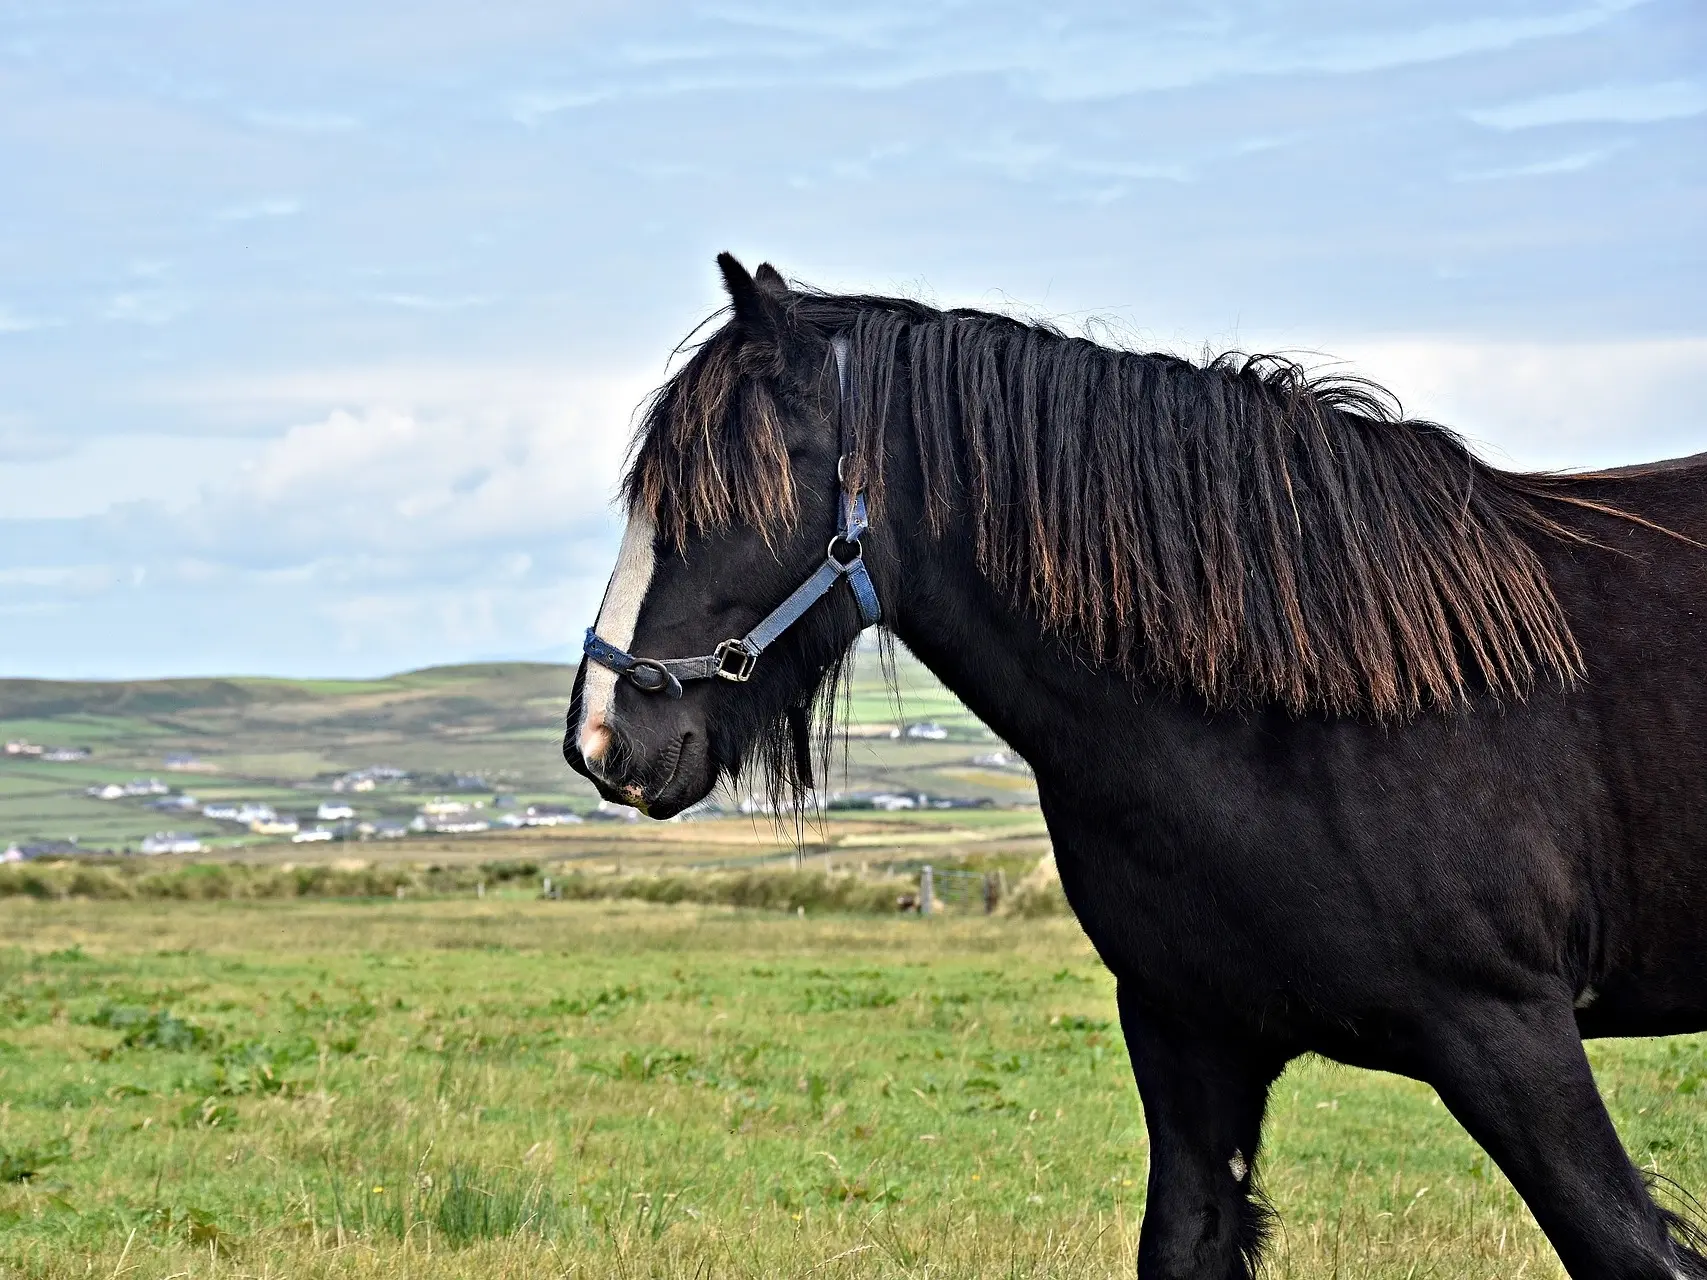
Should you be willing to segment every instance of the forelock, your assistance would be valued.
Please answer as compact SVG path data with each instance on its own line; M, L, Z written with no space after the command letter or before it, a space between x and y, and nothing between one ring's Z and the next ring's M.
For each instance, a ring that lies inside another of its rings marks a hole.
M784 370L778 345L755 338L731 321L700 344L680 370L655 392L646 406L623 489L629 507L648 513L662 536L679 550L691 536L742 526L758 529L768 539L793 525L797 505L782 416L777 403L777 383Z

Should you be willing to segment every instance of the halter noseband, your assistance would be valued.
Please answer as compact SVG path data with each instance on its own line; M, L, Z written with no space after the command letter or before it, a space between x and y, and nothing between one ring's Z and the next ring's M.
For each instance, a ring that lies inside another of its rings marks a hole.
M875 588L864 565L861 540L869 525L864 495L846 490L844 468L846 452L837 460L838 504L837 528L827 547L825 561L778 606L741 638L722 640L710 654L686 658L638 658L599 637L594 626L586 630L583 655L624 677L637 688L648 694L662 692L673 698L681 698L683 681L719 678L742 684L750 678L758 657L843 578L848 581L864 626L876 625L883 616ZM831 342L837 367L839 436L846 441L846 402L848 398L847 345L839 337Z

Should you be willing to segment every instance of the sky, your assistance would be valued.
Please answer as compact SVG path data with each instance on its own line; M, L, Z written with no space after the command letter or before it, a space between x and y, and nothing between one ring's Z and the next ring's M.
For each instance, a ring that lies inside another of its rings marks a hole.
M573 656L613 561L622 519L611 503L637 404L666 374L670 349L722 301L713 256L724 248L813 284L1040 316L1151 350L1280 349L1388 384L1411 412L1455 425L1504 466L1590 467L1707 450L1707 8L1697 0L1246 0L1024 4L954 0L675 3L116 0L0 0L0 675L78 678L196 674L371 675L440 662Z

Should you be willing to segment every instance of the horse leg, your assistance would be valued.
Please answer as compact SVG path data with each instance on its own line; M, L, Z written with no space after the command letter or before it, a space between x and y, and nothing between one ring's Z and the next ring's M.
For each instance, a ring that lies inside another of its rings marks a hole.
M1257 1053L1252 1046L1196 1035L1144 1012L1123 986L1119 998L1121 1022L1145 1114L1150 1150L1147 1202L1140 1237L1137 1268L1139 1280L1246 1280L1253 1275L1271 1214L1253 1194L1255 1163L1269 1087L1285 1065L1284 1055Z
M1652 1201L1642 1177L1625 1153L1598 1092L1567 1000L1520 1003L1479 1003L1423 1030L1427 1068L1422 1073L1460 1122L1501 1167L1530 1208L1572 1277L1583 1280L1707 1280L1707 1260L1671 1238L1671 1217Z

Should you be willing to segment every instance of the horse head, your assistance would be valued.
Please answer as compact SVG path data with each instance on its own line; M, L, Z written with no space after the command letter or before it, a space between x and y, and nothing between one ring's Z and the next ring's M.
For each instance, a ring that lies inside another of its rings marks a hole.
M720 255L732 315L649 402L624 487L629 523L574 685L563 749L570 766L590 779L606 799L637 807L654 818L672 817L754 763L767 766L775 789L800 792L811 783L807 719L814 697L835 686L835 676L863 625L876 620L876 591L862 561L868 536L847 453L843 352L834 333L817 331L798 316L783 278L766 263L752 276L731 255Z

